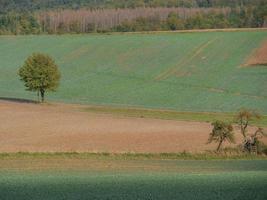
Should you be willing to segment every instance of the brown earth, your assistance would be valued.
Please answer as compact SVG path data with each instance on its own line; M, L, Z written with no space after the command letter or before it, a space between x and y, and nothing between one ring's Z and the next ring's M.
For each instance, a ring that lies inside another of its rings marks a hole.
M249 58L245 64L245 66L262 65L267 65L267 41L266 41L259 47L261 48L256 49Z
M108 115L91 113L82 111L87 106L76 105L58 104L44 105L29 103L20 103L0 100L0 152L16 152L20 151L27 152L68 152L72 151L81 152L114 152L118 153L127 152L152 153L169 152L179 152L183 151L198 152L215 148L214 144L207 145L206 143L211 127L209 123L195 122L188 122L168 120L153 119L118 117ZM237 142L242 141L240 133Z

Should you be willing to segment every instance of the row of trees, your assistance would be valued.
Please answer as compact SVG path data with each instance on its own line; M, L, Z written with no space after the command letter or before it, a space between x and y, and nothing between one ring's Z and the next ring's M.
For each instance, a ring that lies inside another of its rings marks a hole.
M40 25L36 18L36 17L31 14L25 14L27 13L20 14L11 13L4 15L0 15L0 35L3 34L38 34L41 32Z
M125 21L119 25L112 29L115 31L123 32L132 31L142 31L173 30L177 30L200 29L205 29L228 28L234 28L263 27L267 27L267 6L265 15L258 15L258 10L246 9L245 8L236 10L234 9L229 10L225 9L224 12L218 12L214 11L206 12L196 12L195 14L188 17L182 17L180 13L173 12L169 13L169 14L165 20L160 20L158 16L145 18L143 16L132 21Z
M0 15L0 34L37 34L44 33L53 34L76 33L105 32L111 32L148 31L171 30L218 28L234 28L257 27L267 27L267 4L264 5L255 7L221 8L147 8L125 9L109 9L87 10L86 9L72 10L43 11L34 14L30 13L11 13Z
M18 12L31 11L29 12L36 11L54 9L62 8L67 9L73 9L88 8L92 9L101 8L126 8L149 7L186 7L190 8L195 7L226 7L249 6L253 6L258 5L266 0L0 0L0 13L7 13L13 11Z
M241 109L237 114L235 120L234 120L237 124L240 130L240 132L243 138L242 149L243 151L251 153L261 153L265 145L259 140L263 137L267 135L261 127L257 127L255 132L253 133L249 133L248 130L249 124L250 124L252 120L257 120L261 118L261 117L258 113L245 109ZM221 121L216 121L212 123L213 128L212 131L209 136L208 143L214 142L218 143L217 150L218 151L221 149L223 142L235 143L234 129L232 124L227 122Z
M98 32L109 31L128 31L151 30L156 30L152 28L157 26L157 30L170 30L167 26L167 19L171 13L175 13L179 17L185 20L196 16L197 15L205 15L206 13L221 14L224 16L228 14L231 9L223 8L225 9L205 8L137 8L135 9L116 9L94 10L67 10L43 12L38 15L38 20L42 27L42 32L55 33L63 33L67 32L72 33Z

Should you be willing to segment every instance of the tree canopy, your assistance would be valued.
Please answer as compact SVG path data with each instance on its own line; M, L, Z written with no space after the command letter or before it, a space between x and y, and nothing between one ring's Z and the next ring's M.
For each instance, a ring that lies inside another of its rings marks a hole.
M219 143L217 149L217 151L219 151L223 142L227 141L230 143L234 143L235 141L233 129L233 127L231 124L221 121L216 121L212 123L213 128L211 133L210 134L208 141L208 143L214 142Z
M0 13L5 13L11 11L31 11L52 9L65 8L77 9L85 7L90 8L125 8L148 7L223 7L250 6L257 5L265 0L0 0Z
M57 65L56 65L54 60L48 55L43 54L39 53L34 53L34 54L28 57L24 64L19 70L19 75L22 81L24 81L25 86L28 91L37 91L39 97L39 92L41 95L42 103L44 100L44 95L46 91L55 91L59 85L60 75L60 73Z
M152 31L192 29L229 28L267 27L267 7L266 0L0 0L0 34L32 34L47 33L52 34L75 33L103 32Z

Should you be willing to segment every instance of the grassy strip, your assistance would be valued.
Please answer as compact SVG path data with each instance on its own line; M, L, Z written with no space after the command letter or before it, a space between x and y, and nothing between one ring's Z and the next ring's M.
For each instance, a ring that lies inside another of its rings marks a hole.
M239 32L256 31L267 31L267 28L224 28L222 29L196 29L182 30L178 30L170 31L172 30L162 31L145 31L127 32L114 32L100 33L101 34L109 34L107 35L116 34L151 34L168 33L193 33L210 32ZM95 33L98 34L100 34L99 33Z
M123 32L108 32L110 31L103 33L77 33L73 34L71 33L67 33L63 34L64 36L67 35L72 36L89 35L129 35L138 34L136 35L143 34L164 34L183 33L197 33L216 32L244 32L267 31L267 28L227 28L217 29L213 28L215 29L197 29L179 30L175 30L157 31L147 31ZM12 37L14 35L8 35ZM55 35L58 36L62 36L60 35ZM8 36L7 35L3 35L6 36ZM42 34L45 35L47 34ZM0 36L1 38L1 34Z
M9 159L30 158L34 159L35 158L62 158L91 159L89 158L97 159L101 159L124 160L136 160L134 159L143 160L151 159L170 160L218 160L231 159L235 160L235 159L239 160L246 159L267 159L266 155L256 155L232 151L232 152L227 151L223 151L219 153L209 151L205 153L190 153L186 152L176 153L161 153L157 154L151 153L105 153L107 152L99 153L92 153L86 152L82 153L74 152L57 152L53 153L41 152L31 153L27 152L7 153L0 153L0 160Z
M234 122L235 115L232 113L211 113L205 112L201 113L195 112L180 112L168 110L154 110L150 109L134 108L123 108L117 107L97 106L90 106L85 109L86 111L91 112L97 113L110 114L127 117L148 118L160 119L171 120L195 121L202 122L212 122L216 120L221 120L230 122ZM262 126L266 127L267 125L267 115L263 116L261 120L253 121L252 120L251 125Z
M143 34L164 34L183 33L197 33L216 32L252 32L267 31L267 28L223 28L219 29L213 28L215 29L196 29L180 30L176 30L156 31L148 31L122 32L108 32L110 31L103 33L74 33L76 34L70 33L65 33L61 35L55 34L54 36L60 37L63 36L71 36L75 37L80 36L86 35L84 36L91 35L129 35L138 34L136 35ZM0 35L0 37L17 37L17 35ZM43 33L39 35L46 35L48 34Z

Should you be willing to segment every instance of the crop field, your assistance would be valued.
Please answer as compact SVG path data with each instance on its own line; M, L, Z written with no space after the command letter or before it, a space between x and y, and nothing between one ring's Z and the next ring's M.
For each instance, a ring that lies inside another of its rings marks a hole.
M261 126L265 132L267 124L267 30L234 31L221 31L215 32L163 33L65 35L13 36L0 36L0 200L28 200L32 199L45 200L85 199L106 200L168 199L183 200L225 200L267 200L267 156L262 154L255 155L241 152L239 146L244 141L239 129L235 123L236 144L224 143L221 153L213 151L218 144L207 144L207 140L212 127L210 123L216 119L234 123L235 112L242 107L259 111L264 116L259 120L253 120L249 123L248 134L255 132L257 126ZM62 77L60 86L55 93L48 93L46 103L36 104L36 94L25 90L18 76L18 70L26 58L34 52L40 52L50 54L59 66ZM266 144L267 138L260 139Z
M208 136L211 130L211 123L201 121L204 119L210 121L217 119L230 120L235 117L222 114L214 115L196 115L183 117L183 114L175 113L135 110L130 110L125 114L127 110L105 109L102 110L98 107L93 110L86 105L58 104L43 104L23 103L4 101L0 101L0 119L1 123L0 128L0 152L98 152L121 153L125 152L146 153L174 153L186 151L189 152L203 152L207 150L215 150L216 144L207 144ZM235 127L236 141L234 145L227 142L222 147L234 147L242 142L242 136L238 127ZM262 125L266 131L266 115L262 120L252 125ZM255 127L249 127L247 132L252 133L255 131ZM267 144L267 137L260 139ZM176 121L187 118L191 119L188 121Z
M216 199L221 200L225 199L230 200L238 199L247 200L263 200L267 198L267 194L266 190L267 184L267 160L207 160L203 161L193 160L123 159L105 158L79 158L61 157L61 159L51 157L34 157L0 158L0 198L4 200L10 199L14 200L43 199L55 200L72 199L127 199L131 200L140 199L170 199L193 200L191 199L211 200Z
M60 67L62 78L60 87L57 92L48 94L48 101L55 101L71 103L128 106L198 112L204 111L209 112L233 112L242 107L254 109L267 114L267 69L265 65L247 66L246 63L255 50L260 47L267 38L267 31L241 31L239 32L214 32L139 34L84 35L43 36L0 36L0 97L36 99L36 94L26 91L17 74L19 68L27 57L34 52L44 52L55 58L56 62Z

